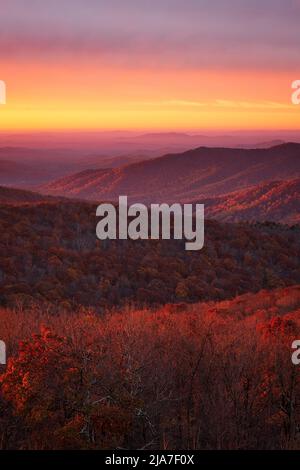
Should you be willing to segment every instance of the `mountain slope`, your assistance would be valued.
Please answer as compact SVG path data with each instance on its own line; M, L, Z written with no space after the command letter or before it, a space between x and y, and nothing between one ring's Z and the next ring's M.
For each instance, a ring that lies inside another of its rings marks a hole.
M48 203L12 206L0 204L0 273L0 303L12 305L19 302L30 304L34 299L39 302L52 302L57 306L66 302L71 306L94 306L101 310L111 306L128 304L149 305L171 303L183 301L192 302L233 298L239 294L300 283L300 229L268 224L230 224L207 220L205 226L205 241L203 251L185 251L184 242L180 240L98 240L95 231L97 221L95 204L78 201L61 201L57 203Z
M62 200L62 198L58 198L49 196L41 195L41 194L25 190L1 186L0 187L0 204L18 205L27 204L31 204L43 202L58 202Z
M131 201L146 202L182 202L205 196L216 196L245 188L268 181L291 179L300 176L300 144L289 143L266 149L246 149L212 148L202 147L179 154L169 154L165 156L112 169L89 170L65 177L45 185L39 189L46 194L69 196L93 200L117 200L120 195L127 195Z
M278 181L262 184L243 190L230 193L226 195L199 201L205 204L205 208L206 216L212 218L223 221L231 222L244 221L271 221L280 223L295 224L300 223L300 178L287 181Z
M25 183L30 184L34 183L35 180L42 181L46 181L45 175L45 171L41 169L34 168L29 164L12 160L8 158L6 159L0 160L0 184L9 185L24 185Z

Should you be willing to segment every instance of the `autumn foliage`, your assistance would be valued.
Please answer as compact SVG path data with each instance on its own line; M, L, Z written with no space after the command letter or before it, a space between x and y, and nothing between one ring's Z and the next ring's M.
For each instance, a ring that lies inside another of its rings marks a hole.
M48 308L74 311L82 306L92 306L101 312L113 307L131 304L139 308L170 303L229 299L246 292L256 292L262 289L272 289L300 283L300 228L268 224L222 224L206 220L204 249L199 252L184 251L184 241L138 240L114 240L98 241L95 232L97 220L95 215L96 206L89 203L62 202L33 204L18 206L0 206L0 305L11 307L20 306L29 307L38 303L44 308Z
M110 448L189 449L300 448L298 431L300 411L298 396L300 392L300 372L291 362L291 341L300 335L300 286L270 291L262 291L256 294L246 294L231 301L170 305L152 310L133 310L129 308L101 315L89 309L76 313L67 311L56 315L36 309L1 310L0 315L1 334L8 344L10 359L1 376L0 425L1 448L38 449L95 449Z
M49 199L18 205L0 204L0 337L7 345L8 364L0 367L0 449L265 449L300 448L299 371L291 362L291 342L300 336L300 249L299 226L285 226L272 223L226 224L206 220L204 249L199 252L184 251L184 241L139 240L99 241L96 237L96 204Z

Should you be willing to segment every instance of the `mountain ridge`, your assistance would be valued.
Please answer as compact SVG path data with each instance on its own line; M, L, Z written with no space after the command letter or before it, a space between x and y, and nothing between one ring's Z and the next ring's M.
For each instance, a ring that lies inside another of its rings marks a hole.
M130 201L147 203L156 202L185 202L195 198L217 196L239 190L268 181L285 180L300 177L300 144L294 143L285 143L277 146L265 149L217 148L201 147L180 153L173 153L111 169L90 169L87 177L86 171L72 174L41 186L39 190L46 194L72 197L90 200L117 200L120 195L127 195Z

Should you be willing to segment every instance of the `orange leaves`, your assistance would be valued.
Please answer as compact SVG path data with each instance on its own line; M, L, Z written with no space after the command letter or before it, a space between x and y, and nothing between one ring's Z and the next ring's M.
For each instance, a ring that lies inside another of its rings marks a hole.
M83 309L81 313L67 311L55 316L33 310L15 315L10 311L0 312L0 328L8 321L11 331L26 332L27 339L20 343L18 352L13 354L0 380L1 396L6 410L13 409L14 418L5 410L5 422L17 420L21 436L16 439L17 445L29 448L64 448L93 449L122 447L129 448L142 447L150 443L158 449L164 441L171 448L236 448L281 447L285 445L282 436L291 440L294 435L291 430L300 417L296 398L300 392L300 378L297 368L291 364L291 337L298 334L300 322L299 312L300 300L298 286L284 289L248 294L218 303L211 302L198 304L168 304L159 309L141 310L124 309L99 316L90 309ZM42 325L38 334L28 334L30 330L35 330L38 324Z
M261 332L263 336L266 340L270 339L271 340L283 341L290 346L293 339L295 339L300 332L299 324L295 321L287 317L276 316L269 321L265 323L259 324L258 328Z
M65 346L63 338L52 334L48 328L42 327L40 335L33 335L32 341L25 341L20 343L18 356L9 360L6 372L1 376L2 392L5 398L12 403L19 412L26 412L32 400L45 405L51 397L52 392L55 397L55 380L60 372L59 367L65 367L62 355ZM41 388L43 382L52 383L52 387L47 388L44 394ZM72 355L67 359L72 364Z

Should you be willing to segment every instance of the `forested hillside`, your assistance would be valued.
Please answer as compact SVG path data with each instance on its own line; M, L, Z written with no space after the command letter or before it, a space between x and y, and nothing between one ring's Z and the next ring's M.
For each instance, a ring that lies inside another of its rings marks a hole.
M221 196L204 199L198 201L205 205L205 212L207 217L229 222L252 221L271 221L279 223L284 223L292 225L300 222L300 178L284 181L274 181L257 185L246 189Z
M127 195L131 201L144 203L165 202L170 203L188 201L198 198L213 197L266 182L300 177L300 144L292 143L287 143L273 147L264 149L217 148L200 147L181 153L169 154L156 158L111 169L90 169L58 179L40 187L41 191L47 194L72 197L98 201L107 200L118 200L119 195Z
M88 309L80 313L64 312L57 316L36 307L28 311L0 309L0 328L2 336L8 345L9 363L0 376L0 448L5 449L139 449L266 449L299 448L299 435L297 430L300 414L299 398L300 389L299 372L291 361L291 343L300 333L300 286L245 295L234 300L219 303L168 305L159 309L134 311L127 309L101 316Z
M83 306L94 306L99 310L131 303L138 305L154 305L182 301L195 302L208 299L219 300L230 298L242 293L291 285L300 282L299 260L300 254L300 230L297 226L291 228L274 224L222 224L207 220L205 228L205 245L203 250L195 252L184 251L184 241L153 240L137 241L128 240L100 241L96 238L96 206L88 203L62 202L18 206L0 205L0 270L1 304L11 306L20 303L27 306L36 301L58 307L71 309Z

